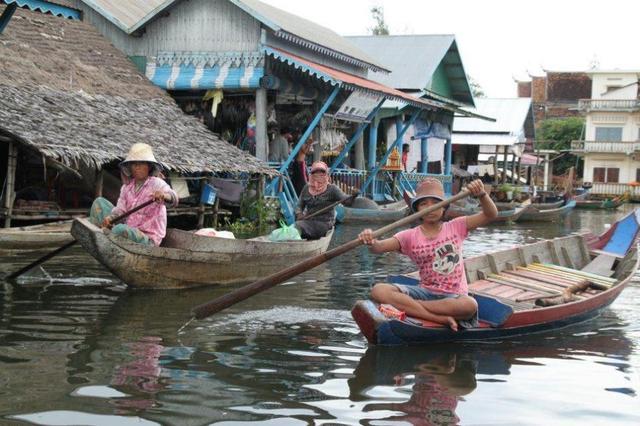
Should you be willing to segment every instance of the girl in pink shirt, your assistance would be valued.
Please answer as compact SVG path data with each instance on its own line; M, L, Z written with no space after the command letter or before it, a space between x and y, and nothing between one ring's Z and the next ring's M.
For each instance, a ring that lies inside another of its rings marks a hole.
M172 202L174 206L178 204L178 196L165 181L155 176L160 170L160 165L155 159L150 146L143 143L135 143L126 158L120 165L124 175L130 180L122 186L116 207L107 200L101 197L96 199L91 207L90 219L94 224L107 228L111 228L114 234L123 236L135 242L159 246L166 233L167 217L166 208L163 202ZM153 198L156 202L128 216L125 223L113 225L113 218Z
M420 274L420 286L408 286L393 284L375 284L370 295L379 304L390 304L414 317L446 325L455 331L459 328L457 320L466 320L473 319L477 312L477 302L469 296L462 255L463 242L469 231L487 224L497 217L497 208L484 189L483 183L479 180L474 180L467 187L471 194L479 199L482 207L482 212L469 216L460 217L448 222L443 222L444 208L437 209L423 217L421 225L398 233L390 238L382 240L374 239L372 229L365 229L358 237L374 253L398 251L410 257L418 266ZM439 180L429 178L424 180L417 188L416 195L412 202L412 211L420 211L444 200L444 190Z

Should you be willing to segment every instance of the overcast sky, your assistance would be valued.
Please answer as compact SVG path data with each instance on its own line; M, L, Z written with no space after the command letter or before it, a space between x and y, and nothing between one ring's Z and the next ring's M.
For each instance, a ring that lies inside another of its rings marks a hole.
M311 20L344 35L357 35L370 34L370 29L374 24L370 12L372 6L384 7L385 20L392 35L407 34L455 34L465 69L479 84L488 97L516 97L514 78L527 79L529 75L541 75L543 70L558 71L584 71L596 61L601 69L640 69L640 0L608 0L604 1L584 0L416 0L261 0L272 5Z

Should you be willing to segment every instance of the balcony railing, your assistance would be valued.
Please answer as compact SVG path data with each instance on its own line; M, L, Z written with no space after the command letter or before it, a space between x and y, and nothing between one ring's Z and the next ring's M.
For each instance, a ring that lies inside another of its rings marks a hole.
M629 142L615 141L571 141L571 151L577 153L621 153L629 155L637 151L640 151L640 141Z
M640 99L581 99L579 102L579 109L586 112L591 111L631 111L640 110Z

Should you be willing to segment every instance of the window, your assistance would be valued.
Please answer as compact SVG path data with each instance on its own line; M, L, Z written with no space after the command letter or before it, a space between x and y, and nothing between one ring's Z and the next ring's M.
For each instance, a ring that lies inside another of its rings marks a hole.
M640 182L640 168L638 169L636 169L636 173L635 182Z
M593 173L593 181L596 183L604 183L605 181L605 176L606 170L607 169L598 167L599 168L594 168Z
M597 167L593 169L593 179L594 183L619 183L619 168L611 168ZM639 168L637 172L640 171Z
M596 141L622 141L622 127L596 127L595 138Z

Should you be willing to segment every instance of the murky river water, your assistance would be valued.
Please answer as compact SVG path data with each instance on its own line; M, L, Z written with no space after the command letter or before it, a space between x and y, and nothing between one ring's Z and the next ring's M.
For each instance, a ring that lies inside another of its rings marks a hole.
M596 424L619 425L640 424L640 285L634 282L600 318L572 328L510 341L411 348L369 348L348 313L354 301L366 297L372 284L392 273L412 271L411 263L398 254L371 255L362 247L208 319L189 323L191 307L223 294L229 288L152 292L130 291L79 249L45 263L44 270L33 271L16 286L0 281L0 425L192 425L417 424L421 425L442 424ZM498 226L474 231L464 247L468 255L561 235L586 227L596 233L623 214L623 210L614 213L577 211L563 224L533 224L526 226ZM37 257L0 255L2 275ZM338 227L333 246L356 237L358 227Z

